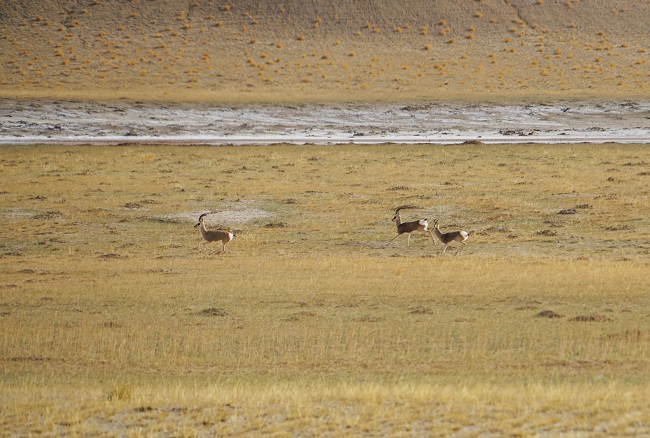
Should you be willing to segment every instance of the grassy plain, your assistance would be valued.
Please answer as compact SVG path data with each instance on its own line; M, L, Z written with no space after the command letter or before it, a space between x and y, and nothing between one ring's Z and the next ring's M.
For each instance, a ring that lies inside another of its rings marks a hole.
M650 153L645 145L286 146L256 147L130 146L126 147L44 146L3 147L0 159L0 273L0 428L5 435L154 435L181 436L242 434L359 435L642 435L650 433L650 279L650 216L648 176ZM461 228L472 235L461 257L445 256L423 236L414 236L408 249L404 237L387 246L395 231L390 219L396 205L413 204L403 218L439 218L442 231ZM207 219L209 229L220 221L238 234L225 253L201 245L194 224L199 212L218 211Z

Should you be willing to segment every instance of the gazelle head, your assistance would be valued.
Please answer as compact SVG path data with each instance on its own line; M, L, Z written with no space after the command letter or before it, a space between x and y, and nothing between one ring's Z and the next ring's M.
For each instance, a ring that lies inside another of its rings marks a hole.
M401 219L400 214L400 210L404 209L415 208L417 208L413 205L403 205L396 208L395 213L392 219L392 221L397 221L395 220Z
M199 216L197 224L195 224L194 228L199 227L203 222L205 216L209 214L210 213L204 213Z

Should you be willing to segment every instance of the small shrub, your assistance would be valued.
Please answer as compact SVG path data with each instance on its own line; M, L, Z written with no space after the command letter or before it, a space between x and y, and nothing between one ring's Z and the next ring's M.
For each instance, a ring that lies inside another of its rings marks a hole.
M410 308L408 312L409 314L418 315L430 315L434 313L432 309L428 307L422 306L415 306Z
M579 315L569 319L569 321L576 322L608 322L613 321L613 319L603 315Z
M223 309L219 308L207 308L203 310L198 313L203 316L223 317L228 315L227 311Z
M536 316L542 318L547 318L551 319L556 318L561 318L565 316L551 310L544 310L539 312Z

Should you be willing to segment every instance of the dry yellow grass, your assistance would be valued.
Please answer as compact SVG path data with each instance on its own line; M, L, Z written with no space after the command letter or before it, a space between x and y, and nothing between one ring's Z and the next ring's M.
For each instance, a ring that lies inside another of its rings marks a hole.
M75 390L71 390L69 382L52 384L45 390L30 385L28 394L19 392L27 388L12 388L2 394L11 403L4 418L12 426L7 432L30 430L33 434L114 435L171 435L175 436L265 434L336 435L472 435L489 433L527 436L542 433L566 435L642 435L647 433L647 388L625 383L594 384L588 381L543 383L521 381L477 382L473 380L451 381L438 378L420 379L410 382L365 380L361 384L353 378L332 382L251 380L234 384L231 380L216 377L209 380L188 378L136 384L129 383L107 384L104 391L77 378Z
M3 147L0 210L3 232L0 238L0 345L2 429L9 434L166 434L175 435L263 433L346 434L649 434L650 344L648 289L649 250L648 149L643 145L499 146L276 146L262 147L111 147ZM472 235L462 256L442 256L425 236L413 236L410 249L403 238L386 247L395 230L389 220L396 205L416 204L403 218L439 218L443 231L462 228ZM207 223L234 228L238 235L225 253L199 248L199 234L192 226L200 211L219 210Z

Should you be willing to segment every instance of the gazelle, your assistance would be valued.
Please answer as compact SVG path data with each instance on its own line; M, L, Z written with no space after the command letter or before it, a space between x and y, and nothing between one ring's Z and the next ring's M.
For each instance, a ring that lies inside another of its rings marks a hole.
M408 208L407 206L403 206L397 208L393 217L392 221L396 222L397 232L396 236L386 245L389 245L402 234L408 234L407 245L410 248L410 241L411 233L416 232L421 232L429 235L435 247L435 241L432 233L428 228L428 219L421 219L416 221L406 222L401 222L400 210L404 208Z
M458 255L464 249L465 245L465 240L467 240L469 236L468 232L462 231L456 231L444 233L444 234L440 232L439 227L438 220L434 219L433 232L441 242L443 246L442 253L445 255L448 244L454 241L461 243L463 246L460 247L454 255Z
M212 231L208 231L205 227L204 221L204 217L211 213L205 213L201 214L196 225L194 226L195 228L199 227L201 235L204 240L204 245L208 243L214 242L221 241L222 245L222 251L225 252L225 244L228 243L234 239L234 235L232 232L219 230Z

